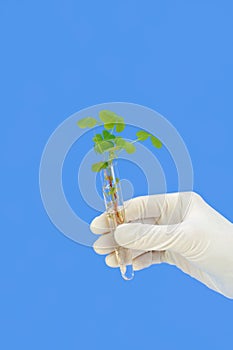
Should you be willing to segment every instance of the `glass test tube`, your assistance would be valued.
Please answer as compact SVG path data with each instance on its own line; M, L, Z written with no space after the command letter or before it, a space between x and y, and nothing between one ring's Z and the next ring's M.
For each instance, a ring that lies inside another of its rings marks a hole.
M104 199L108 219L109 227L113 233L117 226L125 222L125 213L123 200L120 182L118 175L118 171L117 167L116 160L112 160L109 164L107 168L101 170L101 178L103 187L102 187ZM134 273L132 263L132 254L131 250L120 246L117 246L115 249L116 258L117 258L121 273L122 277L126 280L130 280L134 277Z

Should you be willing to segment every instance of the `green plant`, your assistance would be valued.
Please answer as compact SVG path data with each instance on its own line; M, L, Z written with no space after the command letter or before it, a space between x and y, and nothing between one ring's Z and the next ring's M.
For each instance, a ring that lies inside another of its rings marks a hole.
M89 116L78 121L77 124L80 128L92 128L96 126L102 126L102 130L101 133L96 133L93 138L95 152L103 156L102 161L92 164L92 172L101 172L102 182L102 190L110 229L113 230L120 224L124 223L125 219L124 201L121 193L120 182L119 178L116 177L114 159L118 157L121 151L125 151L130 154L134 153L136 150L135 143L139 141L144 141L149 139L155 148L162 148L162 143L158 138L144 130L140 130L136 132L136 139L130 142L123 138L119 133L123 132L126 126L123 118L112 111L106 110L101 110L99 113L99 119L94 118ZM133 271L131 250L119 246L115 248L116 256L120 267L121 273L124 279L129 280L133 278Z
M103 160L99 162L92 165L92 171L99 172L103 169L108 168L111 163L114 159L118 157L119 153L123 150L130 154L134 153L136 149L134 144L139 141L144 141L150 139L152 145L156 148L161 148L162 144L160 140L155 136L148 132L144 130L139 130L136 134L137 139L133 141L129 142L119 135L126 127L124 120L124 118L109 110L101 110L99 113L99 120L92 117L88 117L80 119L76 124L81 128L92 128L96 126L103 126L102 133L98 133L94 135L93 139L95 152L103 155Z

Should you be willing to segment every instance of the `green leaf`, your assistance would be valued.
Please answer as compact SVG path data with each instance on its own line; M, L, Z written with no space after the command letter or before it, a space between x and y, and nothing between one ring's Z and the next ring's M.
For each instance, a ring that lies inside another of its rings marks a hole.
M127 141L125 141L125 143L123 147L126 151L127 153L131 154L135 152L136 151L136 147L134 146L135 145Z
M92 171L94 172L98 172L103 169L106 168L107 168L108 164L108 162L99 162L92 165Z
M121 123L117 124L116 125L116 132L122 132L125 128L125 124Z
M157 138L155 136L151 135L150 138L153 146L157 148L161 148L162 146L162 145L161 141Z
M114 141L117 146L118 147L125 150L127 153L131 154L135 152L136 150L135 145L130 142L127 141L121 137L116 137Z
M81 128L90 128L94 127L97 123L97 120L95 118L91 117L87 117L80 119L77 123L77 125Z
M103 138L101 134L96 134L93 138L92 140L96 143L97 143L103 140Z
M101 154L110 149L114 147L114 143L110 141L104 141L106 140L99 142L95 144L94 148L96 152Z
M104 125L105 129L110 130L114 128L115 124L113 123L105 123Z
M109 194L112 195L116 192L116 188L115 187L112 187L111 189L110 187Z
M111 133L106 130L102 130L104 131L102 132L104 140L108 140L115 139L115 136L111 134Z
M102 120L104 124L116 124L114 123L118 120L119 116L115 113L111 111L107 110L102 110L99 112L99 116L101 120L101 122Z
M119 117L116 123L116 132L122 132L125 128L124 118L120 117Z
M109 130L114 128L115 125L116 127L116 131L119 132L123 131L125 127L124 118L111 111L107 110L103 110L99 112L99 116L101 120L102 121L103 121L105 129Z
M100 146L100 143L96 143L94 146L94 149L96 153L102 154L103 152Z
M125 148L124 147L126 140L125 141L122 137L118 136L119 137L116 137L114 141L117 146L121 148Z
M147 132L143 130L141 130L137 132L136 135L139 140L143 141L147 139L148 139L148 137L152 134L150 134Z

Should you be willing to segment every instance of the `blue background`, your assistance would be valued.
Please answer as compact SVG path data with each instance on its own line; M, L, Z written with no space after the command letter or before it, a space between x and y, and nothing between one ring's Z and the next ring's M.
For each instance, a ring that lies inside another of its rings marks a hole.
M38 179L39 162L44 145L52 132L63 120L76 111L94 104L111 101L125 101L145 105L163 114L180 132L191 154L195 175L195 189L213 206L229 219L233 220L232 208L233 188L232 142L233 20L233 4L231 0L159 1L78 1L72 0L4 1L0 1L1 62L1 188L1 266L0 311L1 331L0 344L2 349L139 349L143 348L184 349L233 349L232 325L233 303L170 266L156 266L138 273L132 283L124 282L117 271L105 267L104 258L95 255L91 249L77 244L61 235L46 216L40 197Z

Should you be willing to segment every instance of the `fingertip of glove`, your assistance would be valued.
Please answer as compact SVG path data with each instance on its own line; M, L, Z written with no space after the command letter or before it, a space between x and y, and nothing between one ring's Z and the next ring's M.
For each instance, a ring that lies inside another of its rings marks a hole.
M115 252L112 253L106 256L105 261L107 266L111 267L112 268L117 268L119 266L117 258Z
M121 246L126 246L130 248L130 244L135 242L135 241L137 230L136 230L140 224L128 223L124 223L126 224L122 224L117 227L114 233L114 236L117 243L118 244Z
M94 251L98 254L103 255L108 254L113 252L116 247L116 243L112 234L111 233L107 233L109 234L102 235L94 242L93 247Z
M95 234L103 234L107 232L109 232L109 226L108 221L106 215L106 213L104 213L99 216L95 217L92 221L90 225L90 230Z

